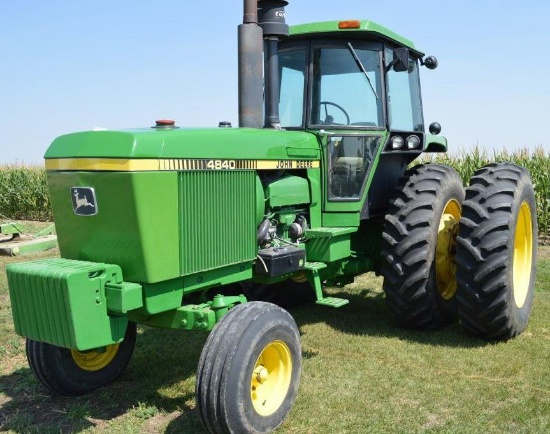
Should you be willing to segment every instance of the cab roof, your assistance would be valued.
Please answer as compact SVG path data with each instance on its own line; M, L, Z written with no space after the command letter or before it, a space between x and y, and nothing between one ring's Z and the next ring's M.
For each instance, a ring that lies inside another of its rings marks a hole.
M331 21L311 23L296 25L290 27L290 36L295 37L313 35L322 35L350 33L361 34L372 34L375 38L387 40L391 41L401 46L407 47L413 52L420 56L425 54L417 49L412 41L402 36L375 22L367 20L340 20L338 21ZM339 24L344 22L353 22L358 24L352 28L339 29Z

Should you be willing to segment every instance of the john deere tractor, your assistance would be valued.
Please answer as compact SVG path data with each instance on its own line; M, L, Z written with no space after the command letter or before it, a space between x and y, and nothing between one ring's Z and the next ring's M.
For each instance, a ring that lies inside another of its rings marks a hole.
M291 315L277 304L292 304L306 289L316 303L331 309L343 307L348 300L324 296L324 285L349 283L358 275L372 270L383 275L388 310L399 324L417 329L431 329L459 320L466 332L489 340L506 340L525 330L533 302L537 231L533 189L527 170L512 164L492 164L477 170L465 192L456 171L440 164L411 164L424 153L446 152L447 142L438 123L424 126L419 77L421 66L434 70L438 60L426 56L409 40L373 22L358 20L324 22L287 27L284 0L244 1L244 22L239 27L239 128L222 121L218 127L202 129L179 128L173 121L158 121L152 128L82 132L58 137L46 151L45 160L61 258L14 264L7 268L16 333L27 338L28 363L39 381L56 394L83 395L118 378L130 360L136 339L136 325L210 332L197 366L196 403L205 427L211 432L271 432L283 422L297 394L301 368L300 333Z

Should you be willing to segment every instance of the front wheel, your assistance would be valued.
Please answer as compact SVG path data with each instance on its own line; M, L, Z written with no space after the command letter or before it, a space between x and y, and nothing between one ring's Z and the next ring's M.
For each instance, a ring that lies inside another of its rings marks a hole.
M301 353L298 328L288 312L272 304L263 302L249 302L235 307L228 312L213 329L208 338L202 351L197 370L196 401L205 427L212 433L263 433L272 431L282 423L289 412L297 394L301 368Z
M88 393L113 381L120 376L131 358L136 343L136 324L129 322L124 339L121 343L107 346L101 351L91 351L81 352L27 339L26 344L26 352L29 365L37 379L54 394L68 396L78 396Z

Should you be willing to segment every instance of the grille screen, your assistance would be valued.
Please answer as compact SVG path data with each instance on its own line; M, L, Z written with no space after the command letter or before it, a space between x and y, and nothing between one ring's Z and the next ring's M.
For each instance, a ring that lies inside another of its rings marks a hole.
M256 255L256 246L255 203L256 199L255 186L255 171L196 171L180 173L181 211L180 209L182 241L182 274L187 275L254 259Z

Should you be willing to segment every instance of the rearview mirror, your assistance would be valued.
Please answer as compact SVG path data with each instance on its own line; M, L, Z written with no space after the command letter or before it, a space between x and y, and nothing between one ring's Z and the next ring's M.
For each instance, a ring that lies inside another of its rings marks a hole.
M402 47L396 48L393 52L394 60L393 58L392 64L393 70L397 72L401 72L408 71L409 67L409 49Z
M438 67L438 62L437 58L433 56L430 56L422 60L421 61L422 65L426 66L428 69L432 70Z

